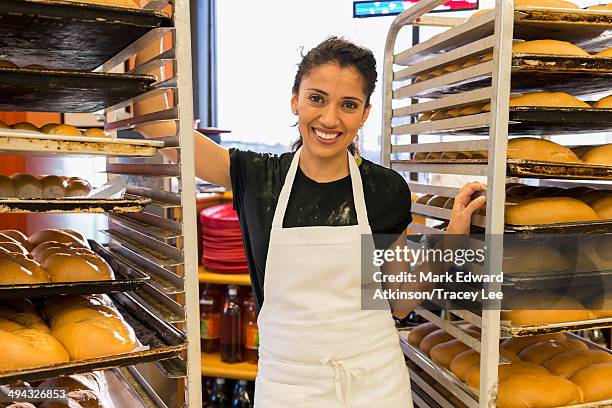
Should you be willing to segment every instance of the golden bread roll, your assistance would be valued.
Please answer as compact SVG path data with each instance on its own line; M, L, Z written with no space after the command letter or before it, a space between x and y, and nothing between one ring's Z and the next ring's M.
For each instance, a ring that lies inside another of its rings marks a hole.
M427 354L429 354L431 349L438 344L440 344L454 339L455 338L441 329L438 329L431 332L424 336L419 344L420 349Z
M4 260L0 260L0 285L10 285L33 284L48 283L49 279L46 271L39 266L33 264L28 267L21 264L21 263Z
M429 200L433 197L433 195L427 194L420 197L416 200L415 199L415 203L426 205Z
M77 321L86 321L92 319L96 319L101 316L104 316L109 318L122 319L121 315L111 306L99 305L86 306L88 307L78 306L72 306L61 309L49 319L50 328L56 328L73 323Z
M540 272L545 273L567 271L572 267L569 260L558 250L551 246L540 242L522 241L516 241L505 242L504 249L504 254L502 262L502 269L504 273L536 273Z
M581 271L606 270L612 269L612 235L608 234L603 235L596 235L590 238L584 240L580 239L578 250L578 254L574 255L576 248L574 247L568 250L570 259L576 263L576 270Z
M475 159L488 159L488 151L486 150L481 150L477 151L474 151L472 154L472 158Z
M5 407L8 408L36 408L36 406L30 403L26 402L16 402L12 404Z
M590 205L591 207L597 214L601 219L612 219L612 195L608 195L594 200Z
M422 160L426 159L428 152L415 152L414 154L413 152L412 160Z
M65 190L65 197L82 197L87 196L91 190L91 188L87 182L80 180L73 180L68 183Z
M445 159L468 159L472 157L471 152L443 152L440 158Z
M449 109L446 113L449 118L453 118L458 117L460 116L461 108L451 108L453 109Z
M10 129L10 126L5 123L4 121L0 120L0 129Z
M523 361L530 362L537 364L542 364L558 355L569 351L578 350L587 350L588 346L582 341L574 339L567 339L562 341L552 340L545 341L531 345L522 350L518 355Z
M580 160L572 150L566 147L551 141L543 139L527 137L521 137L508 140L508 151L507 158L531 160L540 160L554 162L579 162Z
M24 329L30 329L37 330L48 333L51 331L42 319L40 315L34 310L29 309L30 307L34 307L31 303L27 303L17 306L22 306L25 308L18 310L20 308L12 308L0 306L0 319L14 323L18 326L15 330L4 328L5 331L12 331Z
M601 197L603 197L608 195L611 193L607 190L594 190L596 191L592 191L582 194L576 198L583 202L590 205L592 202Z
M599 100L595 103L594 107L599 108L612 108L612 95L607 96Z
M564 107L587 108L591 108L591 105L576 98L566 93L558 92L530 92L532 93L518 94L511 95L509 103L510 107L526 106L535 107ZM490 103L483 106L482 110L487 112L490 111Z
M23 329L12 332L9 332L0 330L0 370L15 370L25 368L50 365L68 362L69 358L65 348L51 335L42 331L33 329Z
M76 282L89 281L112 280L114 277L111 269L106 262L97 256L75 255L57 253L50 256L44 260L43 265L46 269L52 282Z
M608 49L601 51L595 54L595 56L600 57L612 57L612 48L608 48Z
M610 3L608 4L594 5L587 8L588 10L605 11L612 11L612 3Z
M451 73L459 70L462 68L461 64L450 64L452 65L445 66L442 70L443 73Z
M543 363L543 366L553 374L566 378L571 378L576 372L593 364L608 362L612 362L612 354L602 350L592 350L575 350L563 353L556 356Z
M137 2L133 0L68 0L68 1L80 3L86 3L102 5L109 6L121 7L130 8L140 8Z
M18 243L12 242L0 242L0 248L6 249L8 252L16 254L20 254L26 256L29 254L27 250L23 246Z
M503 310L501 313L501 319L511 321L513 325L519 326L581 321L590 319L590 313L582 304L573 298L567 296L555 295L551 295L543 292L536 295L532 294L528 295L516 295L508 299L508 305L504 304L504 308L511 308L514 310Z
M44 242L50 241L54 241L71 245L76 245L88 248L89 246L86 241L84 241L64 231L57 229L43 229L31 235L28 239L28 241L34 248L40 244Z
M42 253L49 248L66 248L66 252L70 254L69 250L76 248L79 248L79 246L72 247L71 244L56 242L58 241L49 241L41 243L32 249L31 254L34 259L39 262L43 259Z
M571 377L571 381L577 385L582 390L583 400L585 403L612 399L612 388L610 385L610 380L612 377L612 362L603 362L601 363L594 364L580 370Z
M445 203L443 206L443 208L447 209L452 210L452 207L453 209L455 199L453 198L449 198Z
M14 183L12 179L6 176L2 175L0 175L0 198L17 198L17 195L16 195Z
M426 157L427 160L438 159L440 159L442 155L442 152L429 152Z
M431 112L426 112L420 115L418 119L418 122L423 122L431 120L431 118L434 113L433 111L429 111Z
M580 145L582 146L577 146L571 147L571 149L578 157L582 159L583 156L591 149L596 146L590 145Z
M429 77L430 76L428 72L424 72L426 73L423 73L414 78L414 83L419 82L421 82L427 80Z
M83 242L87 243L87 238L81 232L74 230L66 228L61 228L60 230L78 239L80 241L78 242Z
M87 255L95 255L95 253L89 249L77 247L73 248L65 246L54 246L47 248L41 252L38 252L34 260L44 265L45 260L49 257L56 254L64 254L82 257L82 256Z
M0 233L1 234L5 236L8 236L13 239L19 242L22 246L26 247L27 243L28 243L27 238L27 237L23 232L16 230L1 230Z
M411 330L408 336L408 343L414 346L417 347L421 341L425 336L433 331L439 329L436 325L430 322L426 322L417 326Z
M583 162L587 164L597 164L612 165L612 143L599 146L590 149L582 158Z
M499 381L503 380L512 376L515 376L527 374L550 374L547 370L540 365L528 362L512 362L514 363L499 365L498 368L498 377ZM466 374L466 384L477 389L480 387L480 369L479 365L474 365Z
M42 185L43 195L44 198L63 198L65 195L65 188L63 179L57 176L53 175L49 175L44 177L40 180Z
M571 2L563 0L515 0L515 7L530 7L553 8L559 8L580 9L577 5Z
M443 207L446 202L448 199L448 197L439 196L435 195L437 196L433 196L427 203L428 206Z
M13 129L22 130L26 131L39 132L39 128L32 124L28 122L21 122L14 124L11 126Z
M430 118L431 122L432 121L450 118L449 117L447 113L447 110L438 110L434 112Z
M480 354L473 349L469 349L461 352L454 356L450 364L450 369L457 377L463 381L465 381L468 371L474 367L480 364Z
M0 60L0 67L5 68L19 68L17 65L10 61L6 60Z
M23 68L27 69L36 70L47 70L48 68L48 67L38 64L30 64L23 67Z
M584 302L585 306L590 312L592 317L596 319L599 318L603 318L612 317L612 293L606 290L606 293L594 295L587 298Z
M526 41L513 44L512 51L514 53L545 54L581 56L589 56L590 54L582 49L566 41L550 40L536 40L532 41Z
M75 127L70 125L64 124L56 126L51 129L50 129L48 134L52 135L75 136L81 136L81 131Z
M24 199L41 198L43 193L43 187L41 181L32 175L20 173L16 173L11 176L15 187L15 192L18 198Z
M499 382L497 405L498 408L521 408L544 407L556 407L574 405L582 402L582 397L580 389L572 382L568 380L558 376L547 374L524 374L511 376Z
M113 304L110 298L106 295L57 295L55 296L47 297L44 302L43 309L43 316L49 321L64 309L75 307L81 307L85 308L101 306L108 306L113 307Z
M64 377L59 377L45 380L37 387L42 388L65 388L70 392L74 391L87 390L99 393L107 391L108 384L106 382L103 372L99 371L80 374L74 374Z
M110 138L111 134L108 132L102 129L98 128L91 128L86 130L83 134L83 136L91 137L95 137Z
M479 58L474 58L476 59L471 59L462 64L462 68L468 68L472 66L477 65L481 63L481 59Z
M459 113L459 116L466 116L481 113L481 111L483 104L475 104L477 105L472 105L466 106L461 109Z
M524 349L529 346L543 341L552 340L562 341L568 339L564 333L551 333L549 334L539 335L523 337L514 337L506 339L501 342L501 347L506 350L512 353L517 354Z
M533 198L523 200L515 204L506 206L505 215L505 220L506 224L519 225L555 224L559 223L589 221L601 219L594 210L582 201L576 199L565 197L546 197L542 198Z
M50 130L58 126L60 126L60 124L56 123L48 123L40 128L40 131L45 134L49 134Z
M433 362L437 364L446 368L450 368L451 362L456 355L460 353L472 349L461 341L461 340L456 339L441 343L436 345L431 349L429 354Z

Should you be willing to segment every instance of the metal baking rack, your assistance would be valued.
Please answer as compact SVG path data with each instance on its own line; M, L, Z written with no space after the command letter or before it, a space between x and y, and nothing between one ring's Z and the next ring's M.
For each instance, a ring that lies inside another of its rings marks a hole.
M612 13L578 10L514 9L514 1L497 0L493 10L467 20L448 19L446 30L412 47L399 43L398 36L403 28L412 25L427 25L427 12L442 4L443 0L423 0L396 17L389 30L385 47L383 97L382 164L403 173L413 193L434 194L454 198L459 188L430 185L428 173L487 176L487 216L473 215L472 227L483 227L486 234L550 232L573 232L584 225L510 227L504 224L505 192L507 178L515 174L520 177L559 179L563 170L568 168L568 178L610 180L610 174L599 166L560 167L553 165L507 160L507 135L573 135L579 133L608 132L612 127L611 110L595 109L509 107L510 94L520 88L521 92L538 91L550 83L576 84L580 77L584 82L576 94L586 99L598 99L594 94L609 92L609 86L600 79L609 76L609 61L603 58L583 57L575 59L554 56L511 54L514 40L553 39L568 41L592 53L612 46L608 33L612 25ZM448 332L481 353L481 384L475 400L469 393L447 379L436 365L420 368L469 407L495 407L499 339L522 333L530 335L529 329L502 330L499 309L473 310L459 309L447 303L444 308L446 319L460 318L483 328L481 339L467 339L458 332ZM488 160L447 162L427 162L409 160L414 152L455 152L488 150ZM428 112L459 108L490 103L490 111L440 120L417 122L418 115ZM425 215L428 221L449 220L449 209L413 204L414 211ZM501 248L491 248L484 270L494 274L501 272L502 256ZM428 134L443 136L469 136L469 140L419 144L419 136ZM450 323L431 312L418 309L417 313L440 327ZM409 225L409 229L428 234L441 233L429 224ZM472 65L465 63L491 52L494 59ZM455 65L439 76L426 79L423 74ZM608 222L594 223L589 227L593 233L600 228L609 229ZM577 330L578 325L547 328L556 331ZM588 74L578 73L581 61L589 67ZM535 78L550 78L534 88ZM435 25L444 26L444 17L436 17ZM501 283L489 285L489 290L497 290ZM408 358L418 364L417 355ZM549 62L554 70L543 68ZM526 67L534 63L534 71ZM420 76L422 81L411 81Z
M153 10L140 10L76 3L59 0L7 0L0 3L0 15L5 23L0 29L0 53L20 66L35 63L55 69L96 69L92 75L102 78L146 78L147 87L135 92L117 92L117 99L111 103L105 102L105 128L113 134L112 139L51 136L33 133L17 134L13 131L0 132L0 151L7 154L86 156L106 155L112 177L125 177L127 185L126 199L149 203L141 213L108 215L108 251L112 257L147 275L149 279L140 287L128 292L114 292L111 296L144 343L150 342L151 350L84 363L0 374L0 382L48 377L100 368L127 366L147 394L160 407L200 406L201 402L201 363L199 335L199 282L198 277L193 129L190 10L188 1L152 1L147 5ZM134 131L123 138L122 130L140 131L141 126L169 125L176 125L176 132L153 135L150 140L134 139ZM163 96L175 104L166 108L139 114L138 104ZM145 62L134 57L150 45L170 42L169 49ZM162 160L158 152L162 149L178 158L172 163ZM82 104L92 100L81 92L72 99ZM145 76L155 69L162 69L165 76ZM145 326L158 330L149 330L143 340L139 330ZM57 44L78 44L78 49L65 49ZM39 92L38 99L45 99L50 93ZM6 16L16 12L20 15L9 20ZM53 111L64 109L55 103ZM42 77L48 70L36 72ZM167 14L156 11L164 7Z
M507 321L502 321L500 326L502 331L508 335L515 337L527 336L561 332L566 332L612 327L612 318L601 318L599 319L591 319L582 321L555 323L535 325L524 325L520 326L514 325Z
M59 282L40 284L14 285L0 285L0 299L7 298L12 298L37 297L61 294L91 294L130 291L138 290L150 279L149 276L132 266L127 264L106 248L93 240L89 240L90 248L108 262L115 274L115 279L104 281L68 282L65 283Z
M152 200L144 198L128 199L98 199L76 198L59 198L53 199L41 198L39 199L0 199L0 213L96 213L135 213L142 212L147 205L151 204Z
M150 85L155 81L154 77L147 75L90 72L73 70L42 70L19 68L10 68L0 67L0 88L5 95L0 102L0 109L6 111L34 111L95 112L151 90Z
M3 0L0 4L0 17L3 23L0 27L0 53L4 58L20 66L38 64L57 69L72 69L93 70L152 29L172 26L172 19L160 11L135 9L57 0Z

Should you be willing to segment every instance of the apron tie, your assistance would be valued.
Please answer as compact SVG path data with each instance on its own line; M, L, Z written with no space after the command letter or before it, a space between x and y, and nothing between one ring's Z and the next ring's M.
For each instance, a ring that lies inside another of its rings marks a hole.
M327 356L320 360L321 364L331 366L335 371L334 381L337 398L342 402L344 406L350 408L351 406L351 389L352 377L355 377L357 380L362 381L368 376L368 371L360 367L348 368L343 362ZM344 384L344 393L342 392L343 382Z

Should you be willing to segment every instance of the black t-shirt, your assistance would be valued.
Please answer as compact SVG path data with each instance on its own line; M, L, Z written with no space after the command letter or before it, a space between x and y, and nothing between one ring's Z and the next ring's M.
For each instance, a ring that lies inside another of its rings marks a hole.
M285 153L280 156L230 149L230 173L232 184L234 209L237 211L243 235L244 245L255 299L258 312L264 300L265 267L273 218L279 196L291 163L294 153ZM357 220L352 191L350 175L337 181L322 184L310 179L298 168L283 223L284 228L311 226L336 226L357 225ZM404 178L394 171L363 159L359 167L362 180L365 200L369 223L374 234L401 234L412 220L410 209L410 191Z

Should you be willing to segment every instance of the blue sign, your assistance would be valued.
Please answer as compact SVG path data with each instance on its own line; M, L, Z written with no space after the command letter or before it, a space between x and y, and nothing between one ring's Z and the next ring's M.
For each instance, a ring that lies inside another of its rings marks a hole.
M398 1L353 1L353 18L361 18L387 16L391 16L400 14L421 0L402 0ZM479 0L450 0L431 11L433 12L445 12L469 10L477 10L479 7Z

